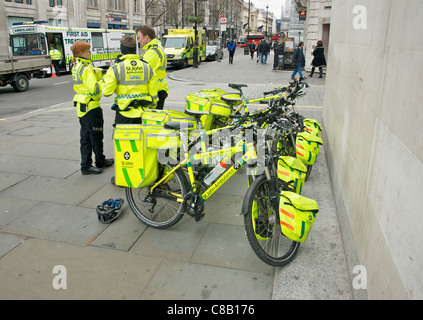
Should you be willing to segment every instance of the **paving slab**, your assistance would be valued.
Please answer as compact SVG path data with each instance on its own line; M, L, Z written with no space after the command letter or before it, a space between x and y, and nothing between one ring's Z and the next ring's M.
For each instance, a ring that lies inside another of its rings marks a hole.
M87 245L105 229L107 225L98 223L96 212L91 209L77 207L73 206L48 203L43 202L38 205L19 217L15 220L2 228L3 232L24 236L61 242L71 243L81 245Z
M41 202L33 200L19 198L12 196L8 196L1 194L0 197L1 208L0 211L0 228L1 228L12 222L36 206Z
M117 299L121 300L128 299L139 299L150 280L156 272L160 265L161 259L150 257L146 259L142 256L126 254L117 250L105 250L100 248L72 245L55 241L50 241L30 238L24 241L0 259L0 299L53 299L104 300ZM53 285L56 278L56 288L64 283L58 283L57 276L63 276L62 271L53 273L55 266L63 266L66 270L66 289L56 289Z
M272 288L272 276L267 274L238 270L200 264L186 262L170 261L163 261L155 274L146 287L142 295L141 299L158 300L253 300L270 299Z
M81 181L74 181L65 179L53 178L46 176L32 176L9 188L2 193L5 195L13 196L26 199L35 200L59 204L72 205L76 206L88 198L104 185L104 183L88 181L88 179Z
M192 261L204 264L224 267L233 269L258 272L271 274L274 268L259 260L249 245L245 232L245 228L242 226L214 223L209 224L193 256Z
M0 191L4 190L27 178L30 176L28 175L16 173L0 172Z
M80 169L79 161L73 160L51 159L42 158L38 157L20 156L9 154L0 154L0 164L2 172L18 173L31 175L35 176L35 175L47 177L65 178L76 171Z

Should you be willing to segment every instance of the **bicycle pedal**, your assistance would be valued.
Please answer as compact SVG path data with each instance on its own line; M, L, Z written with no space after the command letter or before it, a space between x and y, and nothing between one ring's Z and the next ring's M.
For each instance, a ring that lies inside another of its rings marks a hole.
M204 217L205 216L205 212L202 212L195 215L195 221L197 222L201 221Z

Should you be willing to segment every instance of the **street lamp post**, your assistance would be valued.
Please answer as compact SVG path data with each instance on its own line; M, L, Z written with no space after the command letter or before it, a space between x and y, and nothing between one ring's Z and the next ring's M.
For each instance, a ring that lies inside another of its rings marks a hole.
M248 27L247 32L247 44L249 40L250 24L250 11L251 1L249 1L248 6L248 25L247 29Z
M267 39L268 33L268 10L269 6L267 4L266 9L266 25L265 36Z
M194 52L194 57L193 68L198 68L198 40L197 23L197 0L194 0L195 14L195 23L194 27L195 35Z

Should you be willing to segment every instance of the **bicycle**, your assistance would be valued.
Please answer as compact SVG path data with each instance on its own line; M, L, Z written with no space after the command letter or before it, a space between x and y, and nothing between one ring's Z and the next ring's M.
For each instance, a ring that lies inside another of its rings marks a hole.
M140 189L127 187L125 189L126 196L130 207L139 220L151 227L160 229L169 228L175 224L186 214L192 216L196 221L200 221L204 216L204 203L237 172L247 164L257 160L256 148L253 142L249 142L244 138L246 129L257 130L257 125L253 123L243 123L239 121L230 128L240 130L242 137L237 141L236 145L223 149L197 153L190 156L188 150L200 140L199 136L188 144L187 138L188 132L179 122L169 122L165 123L165 129L179 131L179 140L184 154L183 159L176 164L166 163L162 165L157 179L151 184ZM293 259L300 244L284 237L280 229L278 214L280 192L284 189L283 183L278 181L277 177L269 177L265 174L258 175L249 190L251 190L245 197L243 209L246 234L250 244L256 255L266 263L275 266L283 266ZM191 162L205 157L212 158L218 157L218 165L227 162L231 156L240 153L234 164L209 183L204 182L208 179L209 174L200 177L198 172L194 172ZM247 210L254 202L257 206L257 210ZM150 135L149 138L159 137L160 131L155 135ZM266 197L260 197L261 192L265 192ZM267 210L267 218L261 210ZM260 218L255 216L256 212L260 214ZM278 250L275 251L277 241ZM262 115L254 115L258 117Z

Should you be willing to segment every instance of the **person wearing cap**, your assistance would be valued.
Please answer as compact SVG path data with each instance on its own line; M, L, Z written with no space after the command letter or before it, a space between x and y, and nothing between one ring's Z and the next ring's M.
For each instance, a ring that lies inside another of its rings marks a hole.
M294 69L293 73L291 77L292 80L295 80L295 76L298 72L300 76L300 80L303 80L307 78L303 76L302 69L304 65L305 67L305 57L303 51L304 42L300 41L302 42L299 42L298 46L295 50L293 56L292 65Z
M168 95L168 85L166 81L166 77L167 59L162 45L156 37L155 30L151 27L147 25L139 26L135 31L136 31L138 41L141 47L146 52L142 55L142 59L148 63L152 67L153 71L157 74L158 86L158 98L159 98L156 109L163 109L165 101Z
M157 91L157 77L150 66L137 55L137 42L132 36L126 36L121 39L121 51L122 55L108 71L101 81L100 85L104 96L110 96L116 92L116 96L112 109L116 111L115 124L142 124L141 116L145 108L155 108L158 100Z
M83 175L92 174L98 174L102 172L104 167L108 167L113 165L114 159L106 159L103 149L103 127L104 123L102 110L100 106L101 91L97 82L102 78L102 72L93 65L91 59L90 44L83 41L76 41L72 46L73 57L72 61L73 65L72 72L72 76L74 83L75 96L73 97L74 105L77 109L77 114L80 124L80 141L81 163L81 171ZM95 156L95 162L96 166L93 166L92 155L93 151Z

